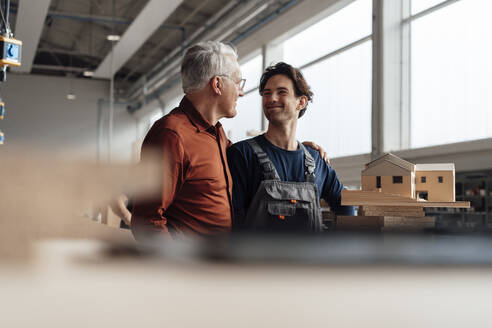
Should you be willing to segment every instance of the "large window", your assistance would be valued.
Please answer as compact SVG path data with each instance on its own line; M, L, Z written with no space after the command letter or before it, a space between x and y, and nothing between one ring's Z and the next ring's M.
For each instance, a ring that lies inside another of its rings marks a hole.
M258 133L261 129L261 117L262 113L261 106L261 98L258 92L259 81L262 73L262 55L260 54L241 65L242 76L246 79L245 92L245 96L237 100L237 115L231 119L226 118L221 120L224 130L229 138L233 142L238 142Z
M411 14L413 15L421 12L437 5L444 2L446 0L411 0Z
M308 109L303 117L298 122L297 134L299 140L312 140L321 145L326 149L330 157L335 157L365 153L370 153L371 149L371 57L371 43L370 41L340 54L330 59L304 69L305 78L311 86L314 95L313 102L308 105Z
M260 80L262 74L263 56L260 54L250 60L244 63L241 67L242 77L246 79L246 83L244 89L246 93L253 89L258 88Z
M492 0L460 0L412 20L411 21L411 147L413 148L492 137L492 94L490 90L492 71L492 21L489 16L492 11ZM421 4L424 0L413 0L412 8ZM443 1L430 1L438 3Z
M284 42L284 60L291 65L298 67L302 66L326 54L330 53L372 33L372 0L357 0L344 8L322 20L310 27L292 37Z
M232 119L222 119L221 122L224 126L227 135L232 142L237 142L250 137L258 133L261 128L261 98L256 89L238 100L237 105L237 115Z
M346 7L286 41L284 45L284 53L285 61L301 68L307 81L314 92L313 103L309 103L307 113L298 121L297 136L298 140L311 140L326 148L330 158L371 152L372 49L371 35L372 27L372 0L357 0Z

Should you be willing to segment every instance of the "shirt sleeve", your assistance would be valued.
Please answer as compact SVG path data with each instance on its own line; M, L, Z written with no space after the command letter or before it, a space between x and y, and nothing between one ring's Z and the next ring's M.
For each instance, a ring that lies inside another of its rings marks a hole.
M325 163L328 172L325 180L322 194L322 198L329 204L331 209L334 213L338 215L342 215L353 216L355 211L353 206L341 206L341 192L343 189L343 185L340 181L334 169L330 166Z
M156 178L161 180L160 192L154 196L144 199L136 200L134 205L132 219L132 230L137 240L145 239L159 235L170 238L165 215L166 210L173 202L184 181L185 155L184 149L180 138L174 131L167 129L163 129L157 140L146 143L142 146L142 153L140 165L158 165L158 171L160 176Z

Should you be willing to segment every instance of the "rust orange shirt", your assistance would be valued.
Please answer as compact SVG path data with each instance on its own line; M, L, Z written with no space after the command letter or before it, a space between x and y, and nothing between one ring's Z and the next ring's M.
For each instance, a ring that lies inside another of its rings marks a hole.
M213 126L205 120L185 96L178 107L174 109L167 115L155 122L147 134L142 145L141 162L151 158L151 152L157 152L162 170L162 186L162 192L153 199L135 202L132 215L132 231L137 240L146 238L145 233L155 232L167 235L183 234L211 235L230 231L231 227L232 207L231 197L232 187L232 181L226 157L226 149L230 143L226 137L220 122Z

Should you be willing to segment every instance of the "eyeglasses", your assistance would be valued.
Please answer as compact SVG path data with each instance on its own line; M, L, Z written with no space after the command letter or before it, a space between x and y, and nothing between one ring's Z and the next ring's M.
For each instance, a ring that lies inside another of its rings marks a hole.
M229 78L231 80L238 86L239 90L243 91L246 82L246 78L245 80L244 78L237 82L231 77L227 75L219 74L221 75L216 75L219 76Z

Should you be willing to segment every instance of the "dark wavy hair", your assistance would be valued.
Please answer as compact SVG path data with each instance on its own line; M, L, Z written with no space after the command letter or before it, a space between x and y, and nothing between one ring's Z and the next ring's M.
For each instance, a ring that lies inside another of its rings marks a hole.
M280 62L276 64L268 67L267 67L261 77L260 82L259 91L260 95L262 95L267 82L272 77L279 74L287 76L293 83L296 97L307 96L308 101L312 102L313 94L309 86L303 76L300 70L284 62ZM307 108L307 103L305 107L299 113L299 118L303 116Z

